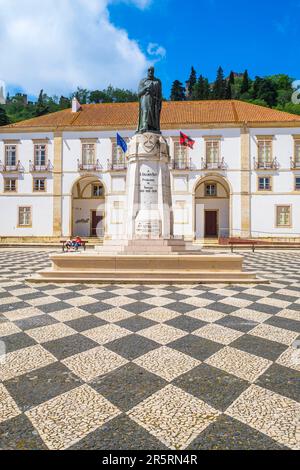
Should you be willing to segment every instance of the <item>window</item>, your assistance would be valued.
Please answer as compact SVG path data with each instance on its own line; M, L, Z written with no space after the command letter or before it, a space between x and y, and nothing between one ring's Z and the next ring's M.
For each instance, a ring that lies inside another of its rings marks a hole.
M92 189L93 191L92 196L95 197L102 197L104 193L103 188L103 186L99 184L94 184L96 185L93 185Z
M271 190L271 178L269 177L261 177L259 178L258 179L258 189L261 190Z
M290 206L277 206L276 211L276 223L277 227L289 227L291 224L291 210Z
M24 227L30 227L31 225L31 215L32 217L31 211L31 207L19 207L19 211L18 218L19 216L18 224L19 226Z
M4 181L4 191L7 192L16 192L16 181L15 179L5 178Z
M174 159L175 169L187 169L187 147L181 145L179 141L175 141L174 144Z
M295 140L295 162L296 168L300 168L300 140Z
M217 188L216 184L215 184L210 183L205 185L205 196L212 197L216 197L217 195Z
M270 168L272 165L272 140L259 140L258 145L258 161L259 167L263 167Z
M46 190L46 179L34 178L33 183L33 190L39 192L37 191L41 191L41 192Z
M35 144L34 149L34 165L38 167L45 167L46 165L46 144Z
M300 191L300 177L295 177L295 189L296 191Z
M82 146L82 164L85 165L94 165L95 163L95 144L93 143L83 143Z
M113 142L112 145L112 169L119 169L117 168L123 169L125 166L125 154L120 146L118 146L116 142Z
M207 141L206 142L206 162L208 166L216 166L219 164L220 158L220 141L216 140L209 140Z
M11 167L15 167L17 163L17 156L16 158L17 152L17 146L15 145L6 145L5 148L5 165Z

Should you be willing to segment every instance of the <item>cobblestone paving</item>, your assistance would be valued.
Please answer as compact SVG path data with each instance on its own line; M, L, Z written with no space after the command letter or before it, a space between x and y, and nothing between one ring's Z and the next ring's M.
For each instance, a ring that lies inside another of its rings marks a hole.
M272 280L268 285L124 285L28 284L23 280L29 274L48 265L48 252L37 250L2 250L0 257L0 449L300 449L300 352L296 349L300 335L300 252L261 252L245 255L245 266Z

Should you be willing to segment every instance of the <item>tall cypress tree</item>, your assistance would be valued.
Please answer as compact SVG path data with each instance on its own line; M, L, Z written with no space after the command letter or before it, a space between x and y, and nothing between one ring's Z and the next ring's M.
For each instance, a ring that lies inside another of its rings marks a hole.
M6 110L2 107L0 107L0 126L8 125L10 122L10 121L6 113Z
M196 71L192 65L190 76L187 82L187 97L190 98L193 96L193 90L197 82L197 78Z
M232 99L232 92L230 80L228 80L226 86L225 95L225 99L230 100Z
M42 89L40 92L36 106L35 116L41 116L46 114L49 112L49 108L48 105L45 100L45 96Z
M226 94L226 81L224 78L224 73L222 67L219 67L217 73L216 81L215 82L213 88L213 98L216 99L224 99Z
M234 85L235 83L235 76L233 71L231 71L229 77L229 81L230 85Z
M248 72L246 69L243 75L243 78L240 93L243 94L248 92L250 88L250 82Z
M203 75L200 75L196 84L194 88L193 95L193 99L198 100L205 100L209 98L210 91L208 79L203 77Z
M175 80L172 85L171 91L171 95L170 97L171 101L184 101L185 99L185 90L183 84L179 80Z

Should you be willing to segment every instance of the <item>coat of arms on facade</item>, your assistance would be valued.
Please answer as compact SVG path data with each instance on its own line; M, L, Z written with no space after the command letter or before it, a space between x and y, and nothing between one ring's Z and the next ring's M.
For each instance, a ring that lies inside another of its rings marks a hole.
M156 146L158 141L157 136L153 134L149 133L150 134L147 133L143 134L143 146L146 152L148 153L152 153Z

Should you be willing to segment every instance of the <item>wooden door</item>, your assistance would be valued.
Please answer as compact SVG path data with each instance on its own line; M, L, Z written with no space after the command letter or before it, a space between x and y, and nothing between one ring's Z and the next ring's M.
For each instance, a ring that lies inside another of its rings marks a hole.
M216 237L218 236L217 217L217 211L213 210L209 210L205 211L205 237Z
M91 232L91 236L94 237L98 236L99 237L104 237L103 228L104 215L102 214L97 213L97 211L92 211L92 215Z

